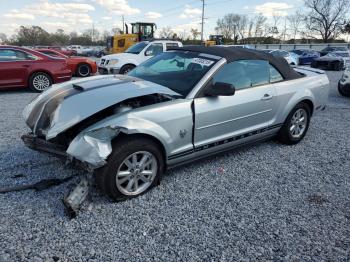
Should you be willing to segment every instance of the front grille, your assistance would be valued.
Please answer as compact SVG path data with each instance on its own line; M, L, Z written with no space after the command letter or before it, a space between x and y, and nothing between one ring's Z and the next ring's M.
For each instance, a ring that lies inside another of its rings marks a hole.
M105 65L108 65L110 60L107 60L105 63Z
M105 59L101 59L100 65L104 65L105 61Z

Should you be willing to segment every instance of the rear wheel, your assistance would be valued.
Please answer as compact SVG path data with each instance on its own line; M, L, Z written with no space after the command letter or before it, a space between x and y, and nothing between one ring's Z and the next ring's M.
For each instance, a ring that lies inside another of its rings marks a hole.
M96 171L96 179L98 184L102 191L108 195L112 199L116 201L121 201L136 197L145 193L155 186L159 180L164 166L164 162L161 151L156 143L149 139L141 138L128 138L114 144L114 148L113 152L109 158L106 166Z
M48 88L52 85L52 81L51 77L47 74L42 72L38 72L31 75L31 76L29 80L29 86L32 91L37 92L42 92Z
M307 132L309 127L311 114L310 113L310 108L308 104L302 102L297 105L290 113L287 118L280 131L279 130L278 138L280 142L291 145L299 143L303 139Z
M120 71L120 74L124 74L124 75L129 73L131 70L135 68L135 66L133 65L126 65L122 67Z
M77 68L76 75L79 77L86 77L90 76L91 72L91 69L89 65L87 64L79 64Z

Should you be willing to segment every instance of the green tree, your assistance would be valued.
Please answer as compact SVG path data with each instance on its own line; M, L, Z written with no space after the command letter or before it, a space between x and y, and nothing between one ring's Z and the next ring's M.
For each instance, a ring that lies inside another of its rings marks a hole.
M49 45L50 43L50 34L39 26L28 26L30 27L21 26L18 31L17 35L16 35L14 40L17 45L31 46L42 45Z

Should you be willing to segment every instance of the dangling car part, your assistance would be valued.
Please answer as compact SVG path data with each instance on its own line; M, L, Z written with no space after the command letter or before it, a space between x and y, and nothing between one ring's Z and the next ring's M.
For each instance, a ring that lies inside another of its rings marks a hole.
M259 51L236 48L189 46L163 53L149 60L132 70L128 75L98 76L54 86L43 93L27 106L23 114L31 132L22 138L27 146L36 150L48 152L65 158L73 162L81 163L84 168L94 172L99 186L108 196L117 201L131 198L143 194L159 183L161 176L167 169L234 148L245 144L265 140L276 135L284 144L298 144L306 135L312 115L325 108L328 96L329 82L323 71L307 68L291 68L285 60Z

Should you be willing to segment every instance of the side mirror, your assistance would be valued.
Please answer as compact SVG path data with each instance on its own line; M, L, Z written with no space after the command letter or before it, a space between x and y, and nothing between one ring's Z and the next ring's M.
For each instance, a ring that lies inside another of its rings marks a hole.
M210 96L214 97L219 96L233 96L235 93L235 87L231 84L220 82L216 82L216 83L209 86L205 92L205 96Z

